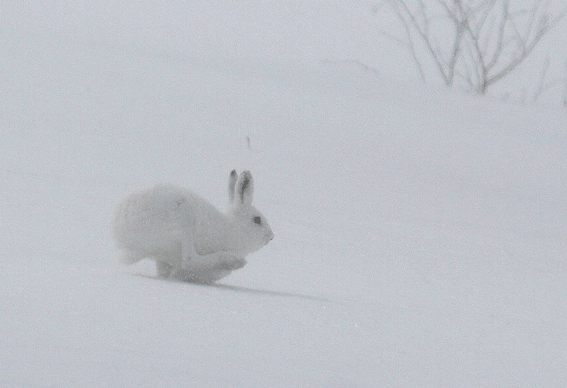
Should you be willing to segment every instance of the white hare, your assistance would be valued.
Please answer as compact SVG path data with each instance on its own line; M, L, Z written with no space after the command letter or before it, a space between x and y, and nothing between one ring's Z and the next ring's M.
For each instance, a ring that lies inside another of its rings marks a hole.
M248 170L239 175L234 170L230 173L229 184L229 198L231 206L226 213L221 213L209 203L192 192L176 186L164 184L131 194L121 201L115 212L112 229L115 243L120 252L120 260L126 264L131 264L143 259L148 258L156 261L157 275L161 277L207 283L216 281L245 265L245 256L250 253L256 251L269 242L274 236L265 218L252 204L254 186L252 176Z

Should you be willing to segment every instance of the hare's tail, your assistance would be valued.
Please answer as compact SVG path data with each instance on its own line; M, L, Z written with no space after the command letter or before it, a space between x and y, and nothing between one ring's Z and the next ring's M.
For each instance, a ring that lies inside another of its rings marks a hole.
M119 254L119 261L124 264L128 265L133 264L143 259L145 257L137 252L127 249L123 248L125 249L120 249Z

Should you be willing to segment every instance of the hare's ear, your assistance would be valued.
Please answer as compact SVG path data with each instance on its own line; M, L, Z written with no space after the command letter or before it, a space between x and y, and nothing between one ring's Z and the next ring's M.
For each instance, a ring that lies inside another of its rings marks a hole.
M251 206L252 201L254 188L252 174L248 171L243 171L240 175L238 182L237 191L239 199L243 205Z
M236 170L232 170L229 177L229 183L228 187L229 199L230 203L234 203L235 197L235 190L238 177Z

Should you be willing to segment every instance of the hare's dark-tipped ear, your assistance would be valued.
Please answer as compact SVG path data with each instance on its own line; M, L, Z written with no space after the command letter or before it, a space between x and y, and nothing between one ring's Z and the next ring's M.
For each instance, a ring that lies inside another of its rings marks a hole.
M229 177L229 184L228 188L229 198L230 203L233 203L235 199L235 190L238 177L236 170L232 170Z
M251 205L253 197L254 186L253 181L252 175L249 171L245 171L241 173L238 181L237 192L239 196L239 199L243 205Z

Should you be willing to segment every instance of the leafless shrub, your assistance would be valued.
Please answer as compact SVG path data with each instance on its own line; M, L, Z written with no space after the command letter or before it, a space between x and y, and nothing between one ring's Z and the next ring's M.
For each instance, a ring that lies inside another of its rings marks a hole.
M531 7L515 10L511 9L509 0L438 0L425 2L424 0L386 0L403 26L405 36L402 38L387 34L410 52L423 81L427 81L426 67L428 58L447 87L453 86L458 79L467 90L484 95L490 87L508 75L527 59L545 35L564 18L567 8L555 16L551 13L550 0L535 0Z
M547 75L549 68L550 63L549 56L546 58L539 76L539 81L537 85L537 87L533 95L533 101L534 103L538 101L543 92L551 86L550 84L546 84Z
M550 64L549 56L545 60L539 75L539 81L537 87L533 93L532 100L534 103L539 101L540 97L545 93L551 90L556 89L563 90L563 103L567 106L567 72L564 77L559 77L548 81L548 72ZM567 65L566 68L567 71Z

